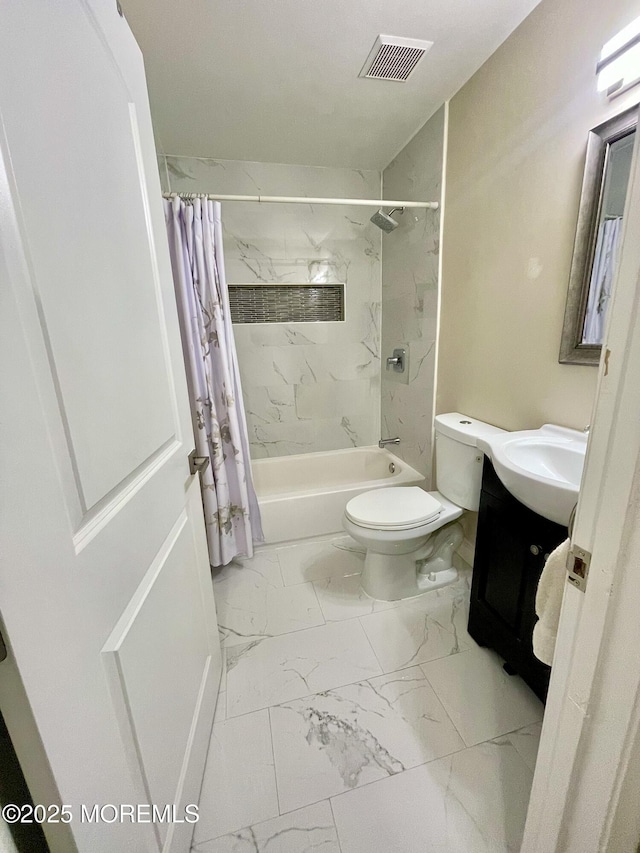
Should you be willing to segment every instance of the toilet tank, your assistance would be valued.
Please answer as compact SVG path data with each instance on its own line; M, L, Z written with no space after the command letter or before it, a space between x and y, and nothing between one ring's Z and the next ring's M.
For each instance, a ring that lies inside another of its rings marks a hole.
M478 511L479 506L484 454L477 446L477 438L504 432L504 430L460 413L454 412L435 416L436 480L437 490L456 505L469 510Z

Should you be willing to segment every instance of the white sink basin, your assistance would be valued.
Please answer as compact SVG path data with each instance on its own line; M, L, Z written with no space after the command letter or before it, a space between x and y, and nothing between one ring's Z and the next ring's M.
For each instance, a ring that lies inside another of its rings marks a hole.
M585 433L553 425L547 424L536 430L501 433L478 440L478 446L492 461L498 477L510 493L526 506L547 519L566 526L573 508L577 502L584 463L587 441Z

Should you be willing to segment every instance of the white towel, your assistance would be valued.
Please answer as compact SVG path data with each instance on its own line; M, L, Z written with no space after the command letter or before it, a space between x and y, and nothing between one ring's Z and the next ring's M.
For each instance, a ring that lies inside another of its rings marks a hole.
M535 605L536 613L539 619L533 630L533 649L535 656L545 664L552 665L561 608L566 574L566 567L570 546L570 538L562 543L549 555L540 578L537 591Z

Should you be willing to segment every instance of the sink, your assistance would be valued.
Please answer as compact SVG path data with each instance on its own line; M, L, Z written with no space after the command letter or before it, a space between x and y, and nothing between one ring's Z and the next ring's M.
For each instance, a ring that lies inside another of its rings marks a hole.
M523 504L543 517L562 525L568 525L570 515L577 501L584 463L588 435L582 432L553 425L547 424L536 430L499 433L478 439L478 447L491 459L498 477L509 492Z

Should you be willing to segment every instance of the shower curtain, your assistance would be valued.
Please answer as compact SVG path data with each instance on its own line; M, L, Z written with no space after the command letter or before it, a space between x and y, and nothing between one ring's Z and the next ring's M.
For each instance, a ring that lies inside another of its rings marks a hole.
M202 494L211 566L227 565L236 555L252 556L254 542L263 541L259 510L251 475L247 430L224 269L220 203L196 198L189 204L176 197L164 201L165 214L192 409L197 455L210 457L210 464L202 475Z
M603 220L598 231L596 246L589 289L582 340L582 344L599 344L603 342L606 313L611 292L617 254L617 247L622 227L622 217L611 217Z

